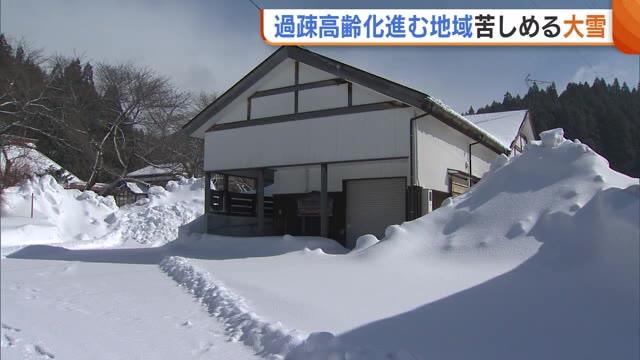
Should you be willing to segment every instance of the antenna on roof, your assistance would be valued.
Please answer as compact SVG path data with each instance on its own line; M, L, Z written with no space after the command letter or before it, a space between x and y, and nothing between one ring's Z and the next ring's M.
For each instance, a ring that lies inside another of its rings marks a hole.
M534 84L551 84L554 82L550 81L533 79L531 78L531 74L528 74L525 79L525 83L527 84L527 87L531 87Z

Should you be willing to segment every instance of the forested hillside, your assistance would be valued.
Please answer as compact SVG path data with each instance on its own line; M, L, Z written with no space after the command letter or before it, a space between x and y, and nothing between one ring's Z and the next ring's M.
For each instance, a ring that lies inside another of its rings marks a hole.
M115 186L120 180L126 180L126 174L143 166L167 163L178 164L189 175L198 175L202 168L202 143L179 132L181 126L213 99L213 95L182 92L167 78L144 66L130 63L107 63L91 64L76 57L48 56L21 43L11 43L0 33L0 142L1 148L6 150L8 139L28 138L37 140L37 148L65 168L87 182L86 189L99 181ZM6 163L0 173L4 179L12 177L11 163ZM12 174L18 179L21 174Z
M577 139L588 145L608 159L613 169L634 177L640 177L640 94L637 88L630 89L626 83L620 85L617 79L609 85L602 79L597 78L592 84L584 83L569 83L564 91L559 94L554 83L542 90L535 83L524 97L516 96L506 93L503 100L478 109L476 113L483 113L524 109L530 109L533 119L536 132L559 127L564 128L566 138ZM468 113L474 113L473 107Z

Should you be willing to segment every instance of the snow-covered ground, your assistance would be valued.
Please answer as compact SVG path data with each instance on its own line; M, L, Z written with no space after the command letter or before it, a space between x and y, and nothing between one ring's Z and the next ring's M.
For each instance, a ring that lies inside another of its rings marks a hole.
M250 349L235 343L228 342L223 325L210 316L204 308L159 271L156 265L128 263L97 263L77 261L54 261L3 259L1 285L1 359L8 359L172 359L194 359L205 358L242 360L255 358Z
M607 161L579 142L567 141L558 130L543 133L541 142L529 144L521 156L499 158L480 183L428 216L388 228L384 240L364 235L351 253L328 239L291 237L229 238L198 234L199 220L181 227L202 213L202 184L193 179L169 185L166 192L156 189L149 201L93 216L100 221L100 230L83 240L75 232L87 234L86 225L31 224L59 232L56 242L46 238L46 231L34 232L22 244L14 229L20 226L18 199L7 217L3 209L2 245L7 233L10 246L39 243L59 243L71 250L50 246L28 246L2 260L2 357L19 358L20 354L54 354L63 358L87 357L77 354L107 354L112 358L196 358L212 338L207 358L336 359L638 359L640 330L640 182L610 170ZM119 246L114 249L87 249L114 244L103 240L110 235ZM106 200L91 196L98 209ZM191 336L184 327L196 329ZM69 199L85 204L74 195Z

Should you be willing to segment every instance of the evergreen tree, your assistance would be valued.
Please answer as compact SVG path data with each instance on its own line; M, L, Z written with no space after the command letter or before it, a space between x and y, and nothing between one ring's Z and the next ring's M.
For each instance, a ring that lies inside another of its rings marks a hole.
M475 110L474 110L473 106L470 106L469 110L467 111L466 115L473 115L475 114Z

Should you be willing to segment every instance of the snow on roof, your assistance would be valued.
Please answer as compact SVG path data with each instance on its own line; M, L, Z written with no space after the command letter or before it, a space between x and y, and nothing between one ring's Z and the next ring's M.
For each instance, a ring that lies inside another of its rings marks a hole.
M127 174L127 176L140 176L161 175L165 175L174 173L182 168L180 164L162 164L158 165L150 165L140 169L134 171Z
M58 170L63 167L42 153L37 150L35 145L31 143L25 143L20 145L10 145L4 146L8 157L13 162L13 166L27 167L34 174L41 174L51 168ZM69 179L69 183L80 183L83 181L69 171L65 170ZM4 170L6 162L4 153L0 153L0 169Z
M520 127L527 113L527 110L518 110L516 111L511 111L488 113L464 116L471 122L478 127L491 134L502 144L509 149L511 144L518 134Z
M128 187L130 191L136 194L146 194L148 191L148 186L146 186L142 184L134 182L126 182L126 186Z
M439 99L434 98L430 97L431 100L438 105L444 110L460 121L467 124L468 126L473 128L483 136L486 138L488 138L501 145L507 150L509 150L511 141L507 142L506 144L498 138L494 134L463 116L454 110Z

